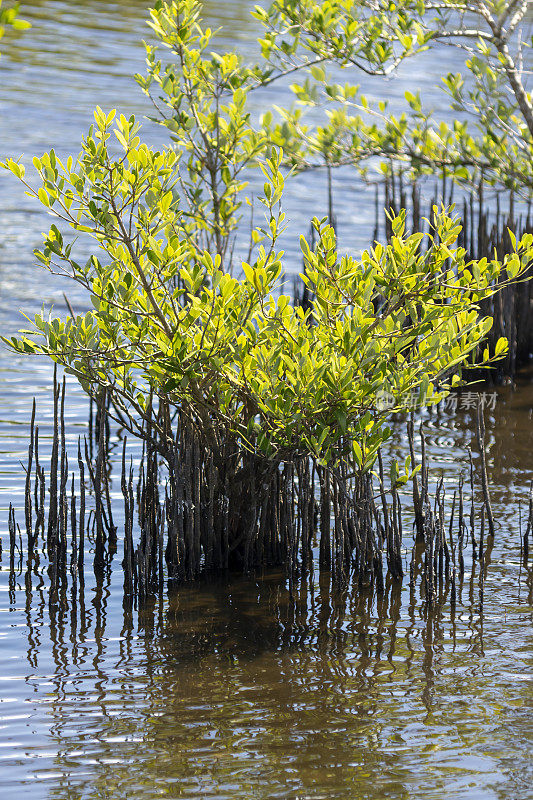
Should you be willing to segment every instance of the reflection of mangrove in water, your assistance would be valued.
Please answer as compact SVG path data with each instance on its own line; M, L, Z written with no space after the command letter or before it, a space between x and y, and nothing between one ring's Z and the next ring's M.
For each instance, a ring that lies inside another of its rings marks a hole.
M487 589L493 597L490 613L480 614L480 574L475 569L464 575L455 611L449 605L449 587L443 587L442 602L430 608L424 601L419 576L415 586L387 581L382 594L356 587L333 591L326 575L295 582L291 587L278 571L254 578L234 578L184 587L133 612L110 605L110 574L98 581L92 599L65 597L59 605L50 604L43 586L27 603L28 663L34 672L47 645L42 630L48 628L53 669L46 707L51 720L50 740L55 751L49 794L50 798L146 798L155 796L256 797L412 797L434 797L438 787L456 787L458 797L472 781L496 788L503 772L516 783L516 798L525 797L513 762L499 763L500 725L507 737L511 724L518 739L524 741L528 723L521 709L528 685L515 678L527 663L527 653L503 622L507 609L530 615L533 598L531 572L522 574L521 600L488 571Z

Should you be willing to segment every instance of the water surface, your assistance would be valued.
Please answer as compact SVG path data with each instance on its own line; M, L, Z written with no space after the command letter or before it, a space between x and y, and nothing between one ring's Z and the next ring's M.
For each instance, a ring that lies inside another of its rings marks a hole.
M385 598L376 598L356 588L338 597L315 575L290 596L284 576L276 573L188 587L154 600L153 606L131 614L122 608L120 554L101 585L89 570L82 596L65 595L59 607L49 605L46 576L33 575L30 595L25 592L24 563L14 591L9 591L5 553L0 574L0 780L4 797L32 796L36 800L191 798L243 799L368 798L447 800L525 800L531 796L531 653L532 575L519 567L518 531L533 474L532 381L526 374L516 388L499 389L495 408L487 413L488 458L498 530L484 586L484 614L480 612L479 569L467 572L455 615L447 602L430 614L420 601L420 588L389 586ZM24 15L34 27L22 36L6 36L0 66L0 154L19 155L29 164L33 154L54 146L59 154L75 153L96 104L143 116L151 111L130 75L142 70L147 2L45 0L24 3ZM35 267L31 253L50 219L3 173L0 177L0 330L9 335L20 325L20 309L30 311L44 302L64 313L64 283ZM31 399L36 394L44 447L49 446L51 429L50 368L44 361L16 358L2 348L0 355L0 526L4 548L8 503L21 507ZM423 415L431 461L452 490L467 462L466 447L472 443L472 412L461 406ZM345 247L365 246L373 219L372 196L352 173L335 176L339 231ZM286 209L291 222L287 242L289 271L299 270L297 232L307 229L310 215L325 213L326 198L324 178L313 176L289 184ZM455 53L407 65L397 79L365 85L365 91L398 102L404 90L416 84L437 107L443 100L432 89L440 70L453 68ZM253 53L255 26L247 14L250 2L205 3L211 25L227 25L218 42ZM75 385L69 384L67 441L72 445L86 428L87 404ZM164 132L146 122L146 139L163 145ZM406 452L400 426L391 450ZM70 301L80 309L86 300L68 287ZM276 91L256 103L281 101Z

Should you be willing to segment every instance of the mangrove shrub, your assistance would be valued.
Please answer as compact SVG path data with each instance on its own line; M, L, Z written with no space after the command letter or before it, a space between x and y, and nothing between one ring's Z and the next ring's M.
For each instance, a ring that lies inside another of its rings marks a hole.
M98 110L78 156L62 160L51 150L33 161L40 180L34 187L21 164L9 159L4 165L56 219L36 256L43 267L68 276L86 291L90 311L62 319L41 311L10 345L16 352L46 355L79 380L84 390L129 433L145 442L148 453L158 453L167 465L171 506L180 512L167 556L170 565L188 564L188 575L197 573L205 553L216 553L215 565L226 566L230 557L245 563L264 559L266 532L287 521L283 553L275 541L268 557L281 559L290 547L290 499L296 469L301 482L311 461L324 481L332 479L346 504L346 486L355 476L361 488L390 432L386 423L390 413L437 402L460 380L460 371L485 338L493 322L479 312L479 303L509 281L518 280L532 258L533 236L524 236L507 258L469 262L457 241L460 229L454 217L435 207L429 233L408 234L403 213L392 219L393 239L357 255L339 255L334 229L324 220L313 219L315 245L302 236L303 279L314 302L304 310L283 291L288 269L278 241L284 228L282 150L270 149L250 129L237 62L230 56L207 59L195 2L158 4L152 20L157 27L166 13L164 36L172 35L176 64L165 71L149 53L149 82L160 84L174 113L168 119L174 145L157 151L142 142L137 120ZM236 224L241 165L258 160L264 173L262 203L264 224L252 227L249 258L242 260L239 278L233 274L226 244ZM208 530L200 536L192 522L194 505L210 509ZM78 235L94 240L94 251L87 261L78 261ZM494 352L483 351L481 361L486 365L506 351L506 340L499 340ZM408 480L409 462L402 473L393 466L392 484Z

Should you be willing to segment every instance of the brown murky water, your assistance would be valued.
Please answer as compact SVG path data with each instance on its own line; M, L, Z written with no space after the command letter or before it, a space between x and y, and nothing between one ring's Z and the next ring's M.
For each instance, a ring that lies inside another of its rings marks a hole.
M358 585L337 596L315 576L289 591L283 575L274 573L186 587L131 615L122 609L120 552L102 585L88 572L81 599L65 594L59 607L48 605L47 578L36 571L26 592L24 566L13 591L8 585L5 554L0 571L0 785L2 798L149 800L156 798L270 799L339 798L457 800L525 800L532 796L531 722L532 690L532 576L519 565L519 522L533 475L533 380L526 374L516 389L502 388L487 414L488 457L498 536L487 559L483 614L480 608L480 574L468 567L454 614L446 598L431 614L420 599L420 585L388 586L385 597L370 596ZM23 3L34 28L23 36L3 39L0 66L0 153L23 154L25 159L53 144L59 152L74 152L95 104L143 114L148 110L129 75L143 68L142 38L148 2L45 0ZM20 325L19 308L30 309L44 301L63 307L61 284L34 268L31 253L48 221L12 183L0 175L0 328L5 335ZM31 395L38 395L40 428L46 445L51 432L50 369L45 362L15 359L0 350L0 527L4 544L8 502L22 506L23 474L19 463L26 451ZM431 462L452 491L467 463L467 447L472 441L472 411L463 402L423 416ZM371 199L351 175L335 178L343 202L338 211L340 232L347 246L364 245L373 211ZM205 3L210 22L229 25L226 39L252 50L254 27L246 15L250 2ZM309 215L323 212L326 196L305 178L289 189L287 212L295 229L306 229ZM426 62L373 89L396 100L413 80L430 94L440 63ZM72 444L86 424L87 406L76 386L70 386L67 437ZM406 451L401 425L391 450ZM151 141L162 141L162 132L146 127ZM298 252L289 230L288 257ZM411 535L406 531L406 552L412 548Z

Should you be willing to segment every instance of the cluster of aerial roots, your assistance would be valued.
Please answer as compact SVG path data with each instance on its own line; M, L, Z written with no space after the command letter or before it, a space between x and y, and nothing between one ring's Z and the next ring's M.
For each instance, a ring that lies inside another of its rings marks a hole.
M432 208L443 203L448 208L454 207L462 228L457 244L467 252L467 257L474 260L493 259L495 254L501 260L513 251L512 234L519 240L524 234L533 232L531 201L526 207L518 204L512 189L505 198L497 194L494 202L490 203L490 186L486 186L481 175L477 187L466 196L455 198L456 184L444 173L434 189L433 196L424 208L420 183L416 181L406 181L400 169L391 173L384 183L384 208L398 213L402 209L406 210L408 225L413 232L422 232L427 226L427 220L432 218ZM533 346L533 281L524 280L504 288L481 302L481 314L493 318L493 326L483 346L494 347L499 337L506 337L509 343L509 352L489 373L495 381L500 382L507 377L514 377L518 369L529 362ZM377 198L375 240L379 240L381 206ZM390 239L392 232L390 217L385 214L383 222L386 237ZM477 374L471 371L469 376L487 379L487 372Z
M45 556L52 598L69 582L83 585L85 568L90 567L98 577L108 570L121 545L124 599L129 604L159 593L167 583L176 584L227 571L247 572L282 565L290 583L317 568L339 588L355 581L380 593L388 580L414 582L416 570L421 578L426 604L432 606L445 584L449 586L451 603L455 604L457 583L464 577L466 551L469 563L482 562L495 534L487 477L482 409L478 411L477 441L481 457L477 471L470 455L470 471L451 496L442 481L431 485L425 438L421 427L418 453L415 447L415 429L412 419L407 428L412 463L422 467L412 482L412 496L386 483L383 458L380 452L375 474L350 475L346 466L328 469L307 458L267 465L249 452L234 447L214 453L190 419L176 412L171 422L167 409L159 409L158 429L166 419L173 435L163 455L148 437L137 460L128 455L128 439L122 438L120 459L110 459L111 426L105 403L92 411L86 438L79 440L74 455L68 452L65 433L65 383L54 382L54 421L50 461L44 466L34 403L26 472L23 535L12 505L9 511L9 571L12 584L26 567L26 582L31 581L34 558ZM520 534L521 559L527 566L533 522L533 492ZM112 490L120 485L122 504Z
M489 195L491 187L486 185L481 175L477 188L468 194L456 198L457 186L444 171L431 192L422 192L421 180L411 180L404 174L405 168L391 168L390 174L385 178L381 187L376 186L375 221L371 245L381 240L382 234L389 242L393 235L391 217L405 210L407 227L413 233L428 232L428 220L433 219L433 207L444 205L458 217L462 229L458 239L458 246L464 248L468 258L474 260L493 259L495 254L501 260L513 251L512 234L519 241L524 234L533 233L533 220L531 204L518 203L512 190L502 198L498 192L493 203ZM482 346L493 348L500 337L507 338L509 345L508 353L490 370L468 370L469 379L491 379L497 383L515 376L519 368L529 363L533 347L533 280L522 280L505 287L480 303L480 314L493 318L493 326ZM294 282L293 291L295 302L306 308L312 306L312 296L299 276ZM329 219L335 228L334 199L330 182L329 201ZM313 244L315 232L311 225L310 238ZM528 272L533 275L533 265Z

